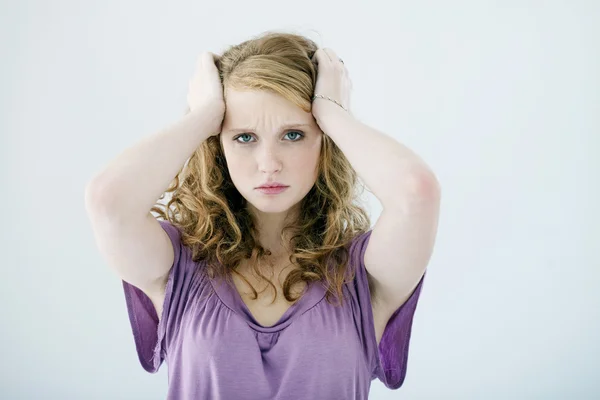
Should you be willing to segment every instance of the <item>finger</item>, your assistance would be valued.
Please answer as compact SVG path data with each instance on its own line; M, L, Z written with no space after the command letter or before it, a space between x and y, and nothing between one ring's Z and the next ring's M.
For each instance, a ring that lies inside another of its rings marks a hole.
M199 70L200 70L202 65L202 61L203 55L201 54L199 54L196 58L194 67L193 72L195 73Z
M313 57L313 61L314 60L320 65L331 64L331 61L328 54L327 54L323 48L319 48L315 53Z
M328 48L324 48L325 53L327 54L329 58L332 63L338 61L339 59L335 52L332 49Z
M340 59L338 56L332 49L328 48L324 48L324 52L326 53L331 64L333 66L344 73L348 73L347 72L345 65Z
M204 63L207 63L207 65L215 64L215 63L219 58L219 56L213 53L208 51L203 51L198 57L197 64L197 68L198 68L202 67Z
M333 63L337 65L340 64L345 68L345 65L341 58L331 49L330 48L326 48L325 50L329 57L332 62Z

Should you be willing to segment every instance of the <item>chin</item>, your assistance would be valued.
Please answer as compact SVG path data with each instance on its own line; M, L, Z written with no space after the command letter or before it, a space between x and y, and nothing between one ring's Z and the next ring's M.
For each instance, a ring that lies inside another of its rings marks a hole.
M292 205L288 200L260 199L255 198L250 202L253 207L260 211L264 213L272 213L274 214L287 212Z
M253 192L250 197L246 197L247 202L253 206L257 210L263 213L277 214L286 212L297 202L290 201L288 190L276 195L267 195L255 190Z
M287 211L291 208L289 207L274 207L262 206L262 207L256 204L252 205L260 212L264 214L282 214L287 213Z

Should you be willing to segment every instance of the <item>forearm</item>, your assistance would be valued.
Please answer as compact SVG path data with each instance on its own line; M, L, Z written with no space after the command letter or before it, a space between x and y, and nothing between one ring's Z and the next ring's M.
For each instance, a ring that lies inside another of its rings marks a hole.
M86 206L100 212L108 213L115 216L145 217L186 161L202 142L219 130L221 121L217 121L220 115L218 110L200 109L185 115L175 123L142 140L125 150L108 164L86 187Z
M333 103L327 110L320 115L317 121L322 130L331 137L336 144L341 149L356 171L358 175L386 209L404 209L413 202L420 201L423 196L427 196L437 191L437 181L433 173L423 160L415 153L395 139L364 124Z

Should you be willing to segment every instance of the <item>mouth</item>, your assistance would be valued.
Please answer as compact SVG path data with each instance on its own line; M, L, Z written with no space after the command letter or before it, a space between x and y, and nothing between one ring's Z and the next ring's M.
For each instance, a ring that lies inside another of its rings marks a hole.
M290 187L287 185L283 184L279 182L268 182L256 188L256 189L275 188L281 188Z
M271 187L259 187L256 189L265 194L276 194L280 193L284 191L289 187L287 186L273 186Z

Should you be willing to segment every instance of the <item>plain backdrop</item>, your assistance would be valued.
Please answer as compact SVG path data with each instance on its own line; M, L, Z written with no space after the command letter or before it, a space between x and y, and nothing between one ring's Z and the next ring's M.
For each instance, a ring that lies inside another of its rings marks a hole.
M352 106L355 117L397 139L422 156L435 172L443 188L439 234L414 320L406 381L398 391L390 391L380 381L372 381L371 399L600 399L600 261L599 251L600 115L600 3L595 1L476 1L370 2L162 1L29 1L0 2L0 148L2 217L0 315L0 399L165 399L167 388L167 364L155 376L142 369L136 353L120 279L105 264L96 247L84 207L84 188L88 180L122 150L181 118L186 107L187 86L198 54L205 49L216 53L270 29L304 34L343 57L354 86ZM373 224L382 210L377 198L366 193Z

